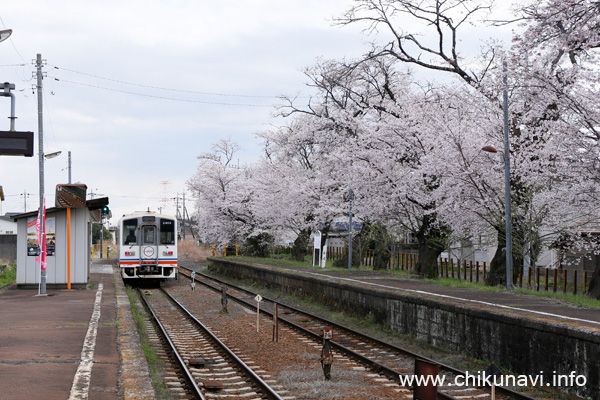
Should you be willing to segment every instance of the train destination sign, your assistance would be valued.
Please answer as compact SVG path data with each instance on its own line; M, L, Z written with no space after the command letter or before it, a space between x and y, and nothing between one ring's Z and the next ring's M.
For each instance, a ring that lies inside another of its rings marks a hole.
M0 131L0 155L33 157L33 148L34 136L33 132L27 131L28 132L20 131Z

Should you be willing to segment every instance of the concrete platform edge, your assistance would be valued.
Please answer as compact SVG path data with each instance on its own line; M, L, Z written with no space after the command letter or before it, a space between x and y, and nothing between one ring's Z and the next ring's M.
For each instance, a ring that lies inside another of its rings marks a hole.
M136 324L132 314L131 307L124 284L117 269L115 273L115 283L118 319L120 323L118 331L118 339L121 363L120 370L120 384L124 399L155 399L155 392L152 383L147 362L142 347Z

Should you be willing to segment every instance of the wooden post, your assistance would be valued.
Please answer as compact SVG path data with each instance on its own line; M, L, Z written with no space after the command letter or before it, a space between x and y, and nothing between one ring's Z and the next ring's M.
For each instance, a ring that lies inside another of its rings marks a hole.
M565 293L566 295L567 289L567 270L565 269L563 269L563 293Z
M557 269L554 269L553 272L553 292L556 293L557 291L557 282L558 278L557 273Z
M587 270L584 270L583 273L583 281L582 292L584 295L587 291Z
M577 270L574 269L573 272L573 295L576 295L577 293Z
M222 245L224 246L224 257L228 256L227 255L227 244Z
M278 342L279 342L278 331L279 333L278 324L278 303L274 303L273 323L273 341Z
M258 333L259 331L259 323L260 307L260 302L257 302L257 316L256 327Z
M539 291L539 284L540 268L538 267L536 267L536 291Z
M483 265L483 279L485 282L486 278L486 263L484 260Z
M454 267L453 260L454 259L450 258L451 275L452 278L454 278Z
M476 266L476 281L478 284L479 280L479 261L476 261L475 268Z
M471 259L469 262L469 269L470 273L469 280L471 282L473 282L473 263Z
M548 268L546 266L545 271L545 291L548 292L548 288L549 274Z

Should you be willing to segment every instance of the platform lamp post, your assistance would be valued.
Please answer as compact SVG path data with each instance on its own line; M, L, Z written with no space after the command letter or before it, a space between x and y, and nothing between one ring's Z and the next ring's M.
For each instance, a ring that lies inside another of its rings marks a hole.
M504 73L503 84L504 82L503 99L504 127L503 126L504 136L504 149L503 153L505 174L505 228L506 246L505 250L506 254L506 284L507 290L512 290L512 271L513 267L512 262L512 232L511 209L510 182L510 149L508 123L508 95L507 86L506 61L504 64ZM485 146L481 149L486 152L495 153L499 152L493 146Z
M42 74L43 61L41 55L38 53L35 61L37 82L36 86L37 94L38 116L38 135L39 157L39 195L40 203L39 208L40 222L39 227L42 240L39 245L41 251L43 247L42 244L45 239L43 232L44 232L44 224L45 222L43 217L44 201L44 158L45 160L43 145L43 115ZM42 255L40 251L40 270L41 268L40 278L39 295L46 295L46 268L43 264Z

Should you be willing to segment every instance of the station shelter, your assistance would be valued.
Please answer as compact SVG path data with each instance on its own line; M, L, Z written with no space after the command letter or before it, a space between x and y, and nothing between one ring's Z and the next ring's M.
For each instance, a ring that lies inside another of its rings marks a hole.
M70 219L70 283L72 288L84 288L89 281L91 261L91 246L92 224L101 222L101 209L109 203L108 197L104 197L85 201L83 207L70 208L70 218L66 207L47 208L46 213L46 242L47 254L46 285L50 288L67 288L69 281L68 272L69 268L68 251L68 219ZM36 230L36 223L38 216L38 211L12 215L13 220L17 222L17 270L16 283L18 288L37 288L41 278L41 267L37 259L40 252Z

